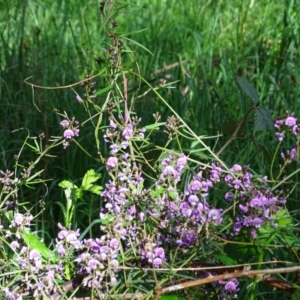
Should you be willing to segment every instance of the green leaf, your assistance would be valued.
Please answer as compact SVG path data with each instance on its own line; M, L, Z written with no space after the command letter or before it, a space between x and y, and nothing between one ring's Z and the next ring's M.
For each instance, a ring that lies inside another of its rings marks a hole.
M159 130L160 125L161 126L163 126L167 123L165 122L159 122L161 123L157 123L145 126L144 128L147 130Z
M97 92L92 95L95 96L96 96L104 93L112 89L113 87L113 85L110 85L102 89L97 91Z
M218 260L226 265L234 265L238 264L237 260L233 259L232 259L226 255L225 254L223 255L219 254L221 255L214 255L215 258L218 259Z
M123 35L123 39L128 41L138 46L153 56L153 53L151 51L141 44L137 42L136 41L124 36Z
M232 135L235 131L237 128L239 124L239 122L237 122L233 119L229 118L221 124L221 132L225 135ZM244 133L243 126L241 126L237 134L237 136L244 136Z
M102 186L96 185L94 185L90 184L92 185L83 186L80 190L84 191L88 191L94 193L94 194L98 194L103 190ZM81 195L82 197L82 194Z
M235 77L240 88L244 93L252 99L255 105L257 105L259 100L259 96L257 90L244 78L237 76L235 76Z
M203 149L187 150L185 148L183 152L191 157L191 158L196 160L200 158L203 159L207 159L210 157L204 153L202 152L207 150L203 148Z
M85 188L85 187L90 185L95 182L99 179L101 178L101 174L96 173L96 171L92 169L90 170L88 170L85 175L82 181L82 187Z
M258 107L255 109L254 124L254 132L260 131L264 131L268 129L274 131L274 128L271 114L269 110L263 107Z
M162 300L185 300L185 298L175 295L162 295L157 299Z
M24 241L29 245L30 249L34 249L40 252L40 253L45 260L50 260L50 261L55 263L56 261L56 257L54 253L50 250L47 248L45 244L41 242L37 236L32 234L33 233L28 233L24 231L21 231Z
M228 257L232 259L232 260L236 260L240 263L246 261L248 261L254 257L257 256L257 247L255 246L245 244L233 244L229 243L224 246L224 250ZM240 240L240 242L243 242L243 240ZM247 242L249 241L244 241Z
M297 289L295 293L293 295L291 300L299 300L300 298L300 289Z
M75 195L75 199L81 199L83 196L83 190L81 189L76 189L74 195Z
M69 188L73 189L77 189L78 187L73 183L69 181L65 180L64 180L58 184L58 186L64 189Z
M293 220L289 214L288 210L286 209L282 209L277 212L275 217L278 225L278 227L282 227L284 228L288 226L293 226Z

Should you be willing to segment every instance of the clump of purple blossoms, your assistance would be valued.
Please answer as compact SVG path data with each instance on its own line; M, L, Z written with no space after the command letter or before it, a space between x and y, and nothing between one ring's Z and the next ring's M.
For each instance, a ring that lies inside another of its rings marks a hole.
M180 183L182 173L187 163L187 157L183 154L178 155L171 155L161 161L161 174L157 182L156 187L157 191L164 190L163 194L158 193L158 197L154 197L152 205L148 209L149 214L156 218L160 219L160 225L162 229L171 231L169 233L173 241L168 237L159 233L159 239L160 243L170 243L178 247L188 247L196 244L201 237L200 233L202 228L208 228L209 225L220 225L222 222L222 209L217 209L208 203L209 190L213 187L214 182L218 182L220 179L221 169L213 164L211 171L206 178L201 170L197 175L196 174L186 186L185 193L183 193L175 186Z
M238 287L239 283L237 279L235 278L233 278L227 281L219 281L218 284L221 288L220 295L222 299L230 299L237 298L237 294L239 290Z
M57 226L61 229L58 234L58 238L56 240L56 246L58 254L66 260L68 257L72 258L75 251L77 257L74 261L77 265L76 270L78 270L78 274L84 275L83 285L89 287L100 289L103 289L117 282L116 277L117 277L116 272L118 271L119 263L117 259L120 246L118 238L108 238L105 234L100 238L90 239L86 239L82 241L77 240L80 234L78 229L73 232L70 228L66 228L59 224Z
M266 182L267 178L265 177L253 181L251 173L247 171L247 167L243 169L240 165L235 165L231 168L232 174L228 174L223 178L229 188L228 192L224 196L225 199L230 202L234 202L234 205L237 206L234 226L232 234L235 235L239 234L244 229L249 230L252 237L255 237L258 229L267 223L274 227L277 227L275 216L277 211L281 209L286 202L283 196L283 192L278 192L272 193L268 187Z
M34 296L32 297L38 297L42 294L44 298L49 298L55 287L57 279L62 279L62 275L65 271L60 262L53 264L45 260L39 250L31 247L28 243L28 241L23 239L24 234L30 232L30 227L33 217L30 215L24 215L18 212L15 212L9 226L9 230L6 230L6 240L10 242L10 248L16 253L15 260L25 279L23 287L26 293ZM11 292L7 288L5 292L7 299L22 299L22 296Z
M297 124L297 118L295 118L293 113L292 113L285 119L276 120L274 126L278 131L275 133L279 141L282 142L286 136L287 133L292 134L292 136L296 137L296 145L292 146L292 148L291 149L286 151L286 153L282 152L281 153L280 155L283 160L287 163L291 163L292 161L296 160L298 156L297 149L299 133L299 124Z
M130 121L129 117L125 117L119 116L119 120L120 124L117 124L113 117L110 118L110 125L107 129L104 137L104 141L111 144L110 149L111 149L110 154L114 155L121 151L125 151L128 148L130 140L138 141L144 139L145 129L143 128L138 128L139 123L141 122L141 118L133 117Z
M75 250L80 250L82 246L82 242L78 240L78 238L80 234L78 228L75 232L69 228L67 228L63 227L59 222L58 227L60 230L58 234L58 238L56 240L56 246L58 254L63 257L70 256L73 252Z
M104 290L106 291L109 285L113 285L117 283L117 275L119 264L117 257L119 253L120 245L118 239L114 238L107 238L106 236L102 236L102 238L90 239L84 240L82 246L81 253L75 261L79 267L79 274L84 274L85 278L83 281L84 286L91 287Z
M19 181L19 179L13 176L15 175L13 171L7 170L5 172L1 170L0 171L0 181L2 184L2 188L1 192L5 194L10 194L8 193L12 192L16 185Z
M79 127L79 122L75 120L75 118L74 117L71 121L66 119L61 121L60 124L63 128L64 129L63 138L64 136L63 145L63 146L65 150L67 146L68 147L71 141L74 137L79 136L79 132L78 125Z
M149 241L146 241L141 244L141 248L140 255L142 260L147 262L155 268L157 268L161 267L165 259L165 252L163 248L162 247L158 247L156 244Z

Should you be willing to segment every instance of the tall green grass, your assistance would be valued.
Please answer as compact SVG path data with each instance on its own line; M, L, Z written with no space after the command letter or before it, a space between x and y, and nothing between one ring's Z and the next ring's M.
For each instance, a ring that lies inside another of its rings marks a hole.
M127 1L122 2L125 8L120 10L117 17L118 29L123 36L127 52L124 56L126 67L139 73L155 86L159 86L159 79L165 79L173 87L163 91L162 95L196 133L200 135L216 135L221 132L222 123L230 118L240 122L250 103L240 91L234 79L235 74L248 78L260 93L260 104L271 110L274 118L288 110L299 114L300 79L299 72L299 25L298 20L300 1L241 1L237 0L219 1L158 1ZM0 13L1 26L0 79L1 104L0 111L0 122L1 138L0 142L2 169L12 168L16 154L29 130L31 135L37 136L44 131L47 140L52 135L60 135L59 119L53 110L66 111L70 117L75 116L79 120L83 119L86 110L74 100L76 95L71 88L56 89L82 80L86 74L97 74L99 68L95 59L108 44L99 22L100 14L98 1L81 2L75 1L27 1L5 1ZM44 197L52 224L61 219L55 203L64 197L56 184L64 178L75 179L82 177L88 168L101 169L101 164L88 157L79 149L69 153L68 149L54 152L59 158L59 163L52 167L53 158L46 158L40 162L45 172L44 176L53 180L48 187L51 191L56 190L57 199L49 198L44 189L27 196L29 201L36 202ZM233 142L221 155L222 159L230 165L234 163L247 164L262 173L268 173L269 164L263 153L256 148L249 139L245 138ZM153 119L152 114L158 111L165 119L171 113L152 92L144 93L149 89L136 78L129 82L131 89L130 96L137 92L146 95L136 101L135 106L144 123L149 124ZM256 136L272 154L274 150L274 137L268 133ZM96 152L92 134L83 127L80 133L85 142L90 138L91 142L85 146L93 156ZM225 136L211 141L211 147L217 152L229 137ZM22 161L32 162L34 154L30 151L24 151ZM53 89L32 88L23 81L30 76L29 82ZM245 130L245 135L251 135L254 125L249 121ZM163 133L158 133L154 142L163 144L165 138ZM72 88L81 96L84 92L79 85ZM100 96L96 101L100 105L104 99ZM102 82L98 82L96 86L100 90ZM78 218L79 223L85 219Z

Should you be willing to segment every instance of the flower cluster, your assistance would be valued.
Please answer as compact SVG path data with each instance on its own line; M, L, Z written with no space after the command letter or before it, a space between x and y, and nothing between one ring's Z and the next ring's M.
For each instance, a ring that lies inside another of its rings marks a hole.
M63 128L64 129L63 138L64 136L63 145L63 146L65 150L68 145L69 147L70 142L75 136L79 136L79 132L78 125L79 127L79 122L75 120L75 118L74 117L71 121L66 119L60 122L60 124Z
M180 121L177 117L173 116L169 116L167 119L166 127L165 131L168 135L170 140L174 135L175 137L176 133L181 126L182 126Z
M105 142L110 143L110 153L115 156L120 150L124 151L128 148L130 140L141 140L144 138L145 130L144 128L138 128L139 123L141 122L141 118L134 117L130 120L128 117L124 118L121 116L119 116L119 120L121 124L117 124L112 116L110 119L110 125L107 129L104 138ZM121 130L117 127L122 127Z
M156 244L149 241L144 241L141 245L141 249L140 254L142 261L146 261L147 262L154 267L157 268L161 267L165 259L165 251L162 247L158 247Z
M177 185L180 184L182 174L187 162L187 157L183 154L177 155L171 155L161 161L161 174L157 182L155 194L159 195L152 200L152 204L148 205L148 213L154 217L160 220L160 225L165 233L158 233L160 243L166 243L180 247L184 246L187 247L195 244L201 236L200 233L202 226L208 228L209 225L219 225L223 222L221 217L222 209L217 209L208 203L209 190L213 187L213 183L219 181L219 177L221 172L220 168L213 166L208 176L204 176L204 172L202 171L192 177L191 181L186 185L184 193L180 192ZM165 234L168 230L169 236ZM159 191L164 191L161 195ZM168 236L174 237L172 239Z
M5 172L1 170L0 169L0 174L1 174L0 178L0 182L1 182L3 187L2 188L2 193L7 194L11 192L14 188L14 187L18 182L19 181L18 178L14 177L13 179L14 173L14 172L9 170L5 170L7 171Z
M2 187L0 189L2 195L10 195L8 199L8 197L4 197L5 201L7 202L3 203L2 204L0 200L0 207L6 206L6 210L12 210L14 209L16 205L16 201L18 197L17 194L18 189L18 185L21 181L16 177L14 172L9 170L4 171L0 170L0 182L2 183ZM1 229L1 224L0 227Z
M9 243L10 247L15 254L15 260L26 279L23 285L24 290L35 297L42 295L46 298L49 298L54 289L57 279L61 279L64 269L59 261L54 264L49 264L50 258L49 256L46 261L39 250L28 245L28 239L24 240L24 235L30 231L31 222L34 216L29 215L25 215L15 212L9 226L9 230L6 230L6 239ZM6 299L22 299L22 296L16 292L12 293L9 289L5 289ZM30 237L31 240L34 237Z
M20 269L24 270L26 273L25 277L27 278L25 287L26 291L33 295L33 297L37 297L42 294L45 298L49 298L54 289L56 283L54 282L58 279L62 279L62 277L64 270L63 266L59 263L52 264L52 265L45 261L44 262L41 254L38 250L34 249L30 249L29 247L23 246L20 251L18 257L17 261L19 265Z
M58 234L58 238L56 240L56 245L57 251L59 255L65 257L70 255L75 249L75 251L80 249L82 245L81 241L78 240L79 234L80 236L79 229L75 231L74 231L69 228L67 228L63 227L60 223L58 223L58 227L60 230Z
M240 165L235 165L231 168L232 174L228 174L223 178L229 188L224 197L227 201L232 202L237 207L234 226L233 230L233 234L236 235L241 232L242 229L249 229L252 237L256 237L257 229L268 223L272 226L276 227L276 223L275 214L286 202L281 191L273 194L267 185L266 177L260 178L262 179L253 180L251 173L247 171L247 167L243 169Z
M278 131L276 135L279 141L282 142L286 136L287 133L291 133L295 138L296 136L296 144L292 146L292 148L291 149L286 151L286 153L282 152L281 153L280 155L283 160L287 163L291 163L293 161L298 157L297 148L299 144L298 137L299 139L299 124L297 124L297 120L294 116L294 114L291 114L291 115L284 119L280 119L275 122L274 126Z
M116 283L117 279L116 280L119 264L117 258L119 251L120 246L119 241L115 238L110 239L105 236L94 239L90 239L84 240L82 246L81 253L75 260L79 267L79 274L84 274L85 276L83 283L85 286L92 287L99 289L105 289L108 285L112 285Z
M92 81L90 75L86 75L85 81L82 82L81 85L85 90L85 92L84 96L90 98L95 98L96 89L94 89L96 82ZM78 102L82 102L83 101L78 94L76 97L76 99Z
M239 290L238 287L239 283L237 279L235 278L233 278L227 281L219 281L218 284L221 288L222 286L221 290L220 295L222 299L228 299L237 298L237 294Z

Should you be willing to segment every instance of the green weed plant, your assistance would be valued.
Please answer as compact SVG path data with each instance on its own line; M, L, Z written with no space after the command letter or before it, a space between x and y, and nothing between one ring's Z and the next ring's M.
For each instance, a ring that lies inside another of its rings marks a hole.
M239 1L196 1L194 5L167 0L163 1L106 1L79 6L74 2L7 2L2 25L1 41L4 49L1 53L2 147L3 166L1 170L0 215L0 235L1 299L78 299L83 296L92 299L275 299L299 299L297 274L299 270L298 205L299 133L295 100L299 95L298 58L295 53L298 40L296 28L297 1L275 4L270 2L264 9L253 0L243 4ZM276 24L278 13L283 13L282 22ZM281 30L272 31L272 25Z

